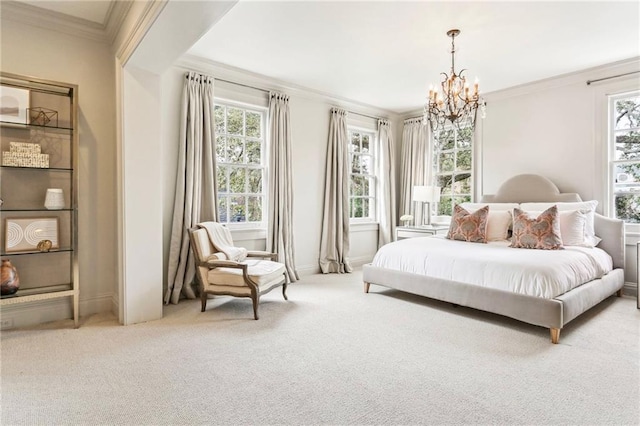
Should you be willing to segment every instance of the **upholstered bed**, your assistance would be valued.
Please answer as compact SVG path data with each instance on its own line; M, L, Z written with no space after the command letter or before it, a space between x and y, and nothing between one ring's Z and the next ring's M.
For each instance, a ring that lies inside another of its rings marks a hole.
M364 290L369 293L371 283L455 304L491 312L550 329L552 343L558 343L562 327L587 310L614 294L620 295L624 284L624 222L592 213L595 236L601 239L595 248L568 247L564 250L526 250L511 248L505 243L478 244L432 238L399 241L382 247L373 262L363 267ZM494 195L483 196L481 203L515 203L523 206L527 203L566 203L582 201L578 194L561 193L551 181L538 175L518 175L505 182ZM533 269L536 264L546 266L541 272ZM420 250L427 250L422 263ZM451 270L444 268L450 263ZM549 283L554 278L557 282Z

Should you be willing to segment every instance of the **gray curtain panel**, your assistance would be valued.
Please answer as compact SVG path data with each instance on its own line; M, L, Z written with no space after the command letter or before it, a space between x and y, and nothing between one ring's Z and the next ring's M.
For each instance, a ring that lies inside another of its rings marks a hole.
M421 118L413 118L404 121L402 148L400 194L400 215L409 214L413 215L415 224L422 224L423 206L421 202L414 207L415 202L412 201L413 191L413 185L428 185L432 179L432 170L431 163L433 151L428 141L429 136L427 122Z
M379 221L378 248L394 240L395 233L395 229L397 222L395 163L395 145L393 135L390 124L387 120L379 120L378 125L379 157L377 174L379 179L378 192L377 196L378 202Z
M295 267L294 252L293 225L293 191L291 133L289 97L283 94L275 93L270 93L269 111L270 117L269 195L268 224L266 250L278 254L278 261L285 264L289 282L296 282L299 278Z
M216 168L214 126L214 102L213 93L214 81L212 77L190 72L185 75L180 123L180 147L179 154L168 270L168 287L164 298L165 303L178 303L181 293L188 298L196 298L191 284L195 276L194 257L189 244L188 229L200 222L218 220L216 205L217 194L216 183Z
M348 273L353 271L349 261L349 198L348 193L349 177L348 134L346 120L346 111L338 108L332 108L331 112L326 164L324 209L321 239L319 264L322 273Z

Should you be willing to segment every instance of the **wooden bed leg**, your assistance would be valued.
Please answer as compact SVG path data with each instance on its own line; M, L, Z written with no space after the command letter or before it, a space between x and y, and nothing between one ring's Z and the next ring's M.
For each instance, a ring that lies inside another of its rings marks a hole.
M558 344L559 340L560 333L560 329L556 328L550 328L551 342L554 344Z
M622 297L623 295L623 290L622 288L620 289L616 292L616 296L618 297Z
M364 282L364 291L365 293L369 293L370 285L370 283L366 282Z

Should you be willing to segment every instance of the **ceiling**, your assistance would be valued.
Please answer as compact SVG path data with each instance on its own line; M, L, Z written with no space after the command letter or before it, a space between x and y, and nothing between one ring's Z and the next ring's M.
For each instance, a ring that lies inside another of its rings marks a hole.
M421 108L426 99L429 83L439 84L441 72L450 70L450 39L446 35L447 30L458 27L462 32L456 39L456 72L463 66L469 79L479 78L481 91L485 93L591 67L640 56L640 2L426 2L329 2L319 1L309 2L240 1L191 48L190 54L301 86L401 113Z
M105 24L112 1L108 0L57 1L47 0L20 0L20 2L45 9L83 19L100 24Z

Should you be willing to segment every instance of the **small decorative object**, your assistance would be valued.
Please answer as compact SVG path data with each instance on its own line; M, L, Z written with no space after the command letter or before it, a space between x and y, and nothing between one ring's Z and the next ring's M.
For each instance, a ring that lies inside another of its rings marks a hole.
M50 188L46 190L46 195L44 205L48 210L60 210L64 208L65 204L63 193L63 190L59 188Z
M58 112L54 110L46 108L40 107L35 107L33 108L27 108L27 113L29 120L29 124L43 126L58 127Z
M9 142L10 150L2 152L2 166L21 167L44 168L49 168L49 154L43 154L41 151L41 146L35 143L17 142Z
M0 293L2 296L13 295L18 291L19 287L19 279L17 271L15 267L11 264L10 260L6 259L2 261L0 269L1 280Z
M58 240L59 242L58 229L58 217L47 217L43 218L7 218L5 225L5 253L24 252L37 251L39 242L46 239L52 242L51 248L59 249Z
M0 85L0 121L25 124L27 123L26 116L26 110L29 106L29 90Z
M41 252L49 252L52 246L52 244L51 240L49 240L45 239L45 240L40 241L37 246L37 249Z
M406 214L402 216L401 215L400 219L404 224L404 226L408 226L409 222L413 220L413 216L409 214Z

